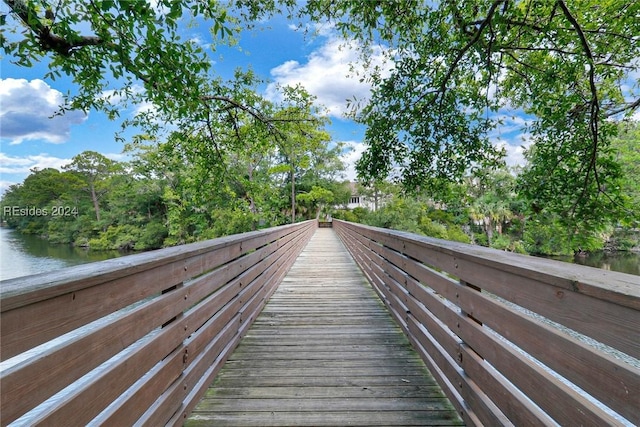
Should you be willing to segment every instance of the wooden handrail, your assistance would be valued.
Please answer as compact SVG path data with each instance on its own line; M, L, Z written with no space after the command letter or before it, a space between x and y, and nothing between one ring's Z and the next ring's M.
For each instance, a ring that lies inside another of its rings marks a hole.
M433 373L468 425L550 425L640 425L640 277L504 252L486 248L334 220L333 226L378 293Z
M195 405L317 227L316 220L253 232L64 269L60 271L4 281L0 287L1 368L0 373L1 426L21 419L25 424L68 425L84 425L89 422L108 425L182 425L184 419Z

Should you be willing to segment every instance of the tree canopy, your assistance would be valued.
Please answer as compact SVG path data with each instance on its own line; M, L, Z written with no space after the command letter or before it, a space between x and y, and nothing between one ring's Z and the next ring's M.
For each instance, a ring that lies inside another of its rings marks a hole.
M391 72L370 66L363 77L373 84L373 94L355 114L356 119L366 125L367 149L356 167L363 182L397 175L409 189L430 190L438 181L458 181L472 171L501 164L503 152L494 144L495 133L509 117L517 115L526 119L522 131L526 136L528 164L519 178L520 191L533 201L531 209L556 213L567 225L617 220L633 209L621 183L623 172L613 143L618 127L614 122L634 114L640 107L638 79L640 64L640 3L617 0L587 0L576 2L557 0L392 1L310 0L303 4L290 0L175 1L92 0L88 1L4 0L11 14L1 16L3 51L23 67L46 59L50 78L72 77L78 90L69 94L67 108L102 109L115 116L120 109L114 102L146 102L155 106L133 121L145 130L145 137L167 129L181 129L186 149L209 158L227 159L228 139L222 146L218 131L235 133L238 141L250 120L274 140L283 141L293 120L309 124L315 119L299 112L285 118L248 88L257 80L249 71L239 72L230 83L216 76L207 52L196 40L184 40L179 26L195 22L209 26L212 38L206 49L215 49L220 43L233 43L238 32L267 15L287 12L298 19L332 23L347 39L359 41L365 62L374 45L382 45L392 64Z
M496 165L501 159L501 153L492 143L492 134L513 114L527 115L527 122L523 129L532 144L528 152L529 165L522 177L522 186L540 205L563 215L570 222L616 217L626 209L616 181L620 179L620 170L610 144L618 128L611 120L627 117L640 109L638 70L640 66L640 3L614 0L591 0L572 2L557 0L395 1L340 1L316 0L308 2L307 11L314 19L329 18L347 36L361 40L365 57L371 44L382 43L394 64L390 74L374 73L366 77L375 83L373 96L356 117L367 126L366 141L368 148L358 165L358 171L364 179L370 180L396 173L409 188L427 188L434 178L459 179L470 169Z
M183 40L179 31L180 25L198 16L211 22L212 47L224 40L231 38L235 30L233 21L217 1L182 1L160 0L155 2L119 0L94 0L83 2L64 0L53 2L38 0L5 0L16 25L5 27L10 17L2 16L3 25L2 46L5 53L13 57L18 65L29 67L35 61L48 61L49 71L46 77L53 79L69 76L74 80L78 92L70 94L65 108L87 109L103 109L117 115L114 100L137 102L145 101L153 103L160 111L173 117L178 113L192 108L193 101L206 102L204 89L208 87L211 64L203 48L194 40Z

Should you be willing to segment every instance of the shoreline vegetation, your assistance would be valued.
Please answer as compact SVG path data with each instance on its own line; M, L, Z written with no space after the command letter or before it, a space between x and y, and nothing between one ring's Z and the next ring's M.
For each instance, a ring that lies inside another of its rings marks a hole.
M410 191L400 184L382 180L363 185L342 180L346 167L341 159L346 149L342 144L333 142L321 128L312 130L307 140L288 147L253 146L252 151L221 159L207 159L175 141L127 147L131 162L118 162L93 151L84 151L61 169L33 169L24 182L10 186L0 200L1 222L21 233L40 236L51 242L98 250L143 251L188 243L310 219L330 216L339 219L514 252L548 256L571 256L606 251L640 251L640 155L636 149L640 141L640 124L624 124L611 146L623 173L616 183L625 203L597 220L581 219L569 203L564 215L548 209L527 191L519 179L523 169L503 167L477 170L456 181L433 180L417 191ZM358 207L347 209L355 198Z
M640 229L629 230L627 229L620 229L614 231L609 239L605 240L602 248L591 251L579 250L573 253L550 253L521 251L520 253L536 256L565 258L570 256L581 257L587 256L593 253L600 252L605 254L628 253L640 254ZM69 245L72 247L93 251L112 251L117 250L124 254L129 254L151 250L164 248L170 246L161 246L149 248L135 249L135 245L132 241L120 247L111 247L91 246L90 241L84 240L77 242L52 241L47 235L35 235L28 233L22 231L9 225L8 222L4 220L0 222L0 227L11 229L23 235L30 235L43 240L50 244L59 245ZM432 236L419 231L411 231L419 234L444 239L479 245L512 252L519 252L511 249L513 249L513 244L504 248L501 240L491 246L484 244L471 241L469 236L461 237L460 231L456 228L450 229L445 226L448 231L459 238L451 238L440 233L436 236ZM348 210L335 210L334 217L338 219L353 220L354 218L350 215ZM408 230L403 230L397 229L401 231L410 231Z
M602 248L591 251L579 250L571 254L559 252L554 253L532 252L513 250L513 244L504 247L501 241L489 247L500 250L522 253L523 254L554 259L566 260L570 257L586 257L595 253L610 254L622 254L627 253L640 254L640 230L620 230L613 233L610 239L605 241ZM34 237L44 240L49 244L58 245L66 245L88 251L102 252L113 251L118 251L124 255L131 254L157 249L165 248L170 246L162 246L139 249L135 249L135 244L131 242L119 247L113 247L91 246L90 241L83 240L79 243L71 242L52 241L45 235L36 235ZM0 227L13 230L23 235L32 235L23 232L10 226L5 222L0 222ZM455 241L486 246L463 237ZM349 217L349 216L337 212L336 219L344 216ZM442 238L450 241L445 236L429 236L431 237ZM417 234L428 235L417 231Z
M331 206L347 206L353 192L341 179L346 143L331 140L327 110L301 81L292 86L277 85L277 93L264 94L265 79L243 64L225 79L217 61L218 47L243 47L240 36L273 18L293 19L306 34L328 31L359 56L353 74L372 89L364 98L347 93L346 118L364 127L364 150L355 165L361 183L360 194L376 199L376 209L334 213L368 224L523 253L570 255L606 250L637 248L640 223L640 97L638 82L640 39L626 35L640 33L637 7L620 7L617 2L451 2L386 2L268 1L252 0L233 2L164 1L165 8L150 7L147 2L98 1L85 8L64 0L52 10L35 1L7 2L9 13L2 15L7 37L2 50L14 67L32 68L37 63L48 81L73 81L59 111L100 111L115 120L125 108L145 106L121 123L126 133L115 134L130 162L115 162L94 151L83 152L61 169L33 170L23 183L10 186L0 203L3 220L22 233L45 236L49 241L99 249L145 250L177 245L332 214ZM521 141L522 167L505 167L506 145L516 144ZM199 20L211 33L185 41L186 24Z
M70 243L51 243L44 236L26 235L8 227L6 223L0 223L0 227L10 230L25 238L25 243L20 245L26 253L36 257L41 256L56 259L59 255L64 263L72 260L70 265L98 261L114 257L131 255L144 251L129 249L131 248L117 250L109 249L98 249L92 248L88 245L81 246ZM620 249L615 241L619 236L606 242L602 250L591 252L582 252L565 255L531 254L528 255L559 261L636 275L640 275L640 248L636 246L626 249ZM630 241L640 242L640 230L625 230L627 244ZM634 235L633 240L628 237L630 232ZM40 240L44 243L33 243Z
M376 210L360 207L349 209L332 209L320 206L300 210L299 221L316 217L331 217L381 227L411 232L437 238L475 244L518 253L640 275L640 228L605 226L597 232L588 232L590 238L579 240L589 244L588 249L577 247L560 223L532 221L521 215L507 215L499 221L490 224L469 208L452 211L436 208L432 202L406 197L396 188L390 188L378 199L379 205ZM51 244L72 246L89 254L107 253L112 250L125 255L182 244L169 234L181 227L168 227L167 210L161 199L151 203L145 215L137 216L131 210L117 222L112 220L110 203L105 203L108 199L102 202L102 223L87 214L74 213L73 209L59 209L55 212L69 212L69 215L43 215L53 211L46 207L39 208L40 216L5 216L0 225L44 240ZM290 221L288 209L284 208L278 220L270 222L241 210L221 209L217 212L209 212L209 221L198 230L193 227L191 234L181 243L186 243L283 224ZM342 203L346 205L351 184L335 182L333 188L337 195L342 187ZM188 223L193 223L194 217L184 216ZM360 188L361 193L366 193L366 189ZM82 211L80 202L78 212Z

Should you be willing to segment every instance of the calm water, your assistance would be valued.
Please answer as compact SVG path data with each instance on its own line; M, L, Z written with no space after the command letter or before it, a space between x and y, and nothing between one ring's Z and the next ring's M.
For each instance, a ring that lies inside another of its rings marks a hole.
M22 235L6 227L0 227L0 280L2 280L39 273L57 270L65 267L117 257L123 255L117 251L90 251L80 248L76 248L69 245L58 245L50 244L46 241L35 236Z
M122 256L123 254L117 251L90 251L80 248L75 248L69 245L53 245L44 240L34 236L22 235L8 228L0 227L0 280L55 270L70 266ZM555 258L567 262L572 262L610 270L623 272L640 276L640 253L632 253L622 252L613 254L601 253L590 254L586 257L573 257Z
M640 275L640 253L628 252L619 252L613 253L601 252L597 252L584 257L579 256L571 257L553 257L561 261L590 266L609 270L622 272L636 275Z

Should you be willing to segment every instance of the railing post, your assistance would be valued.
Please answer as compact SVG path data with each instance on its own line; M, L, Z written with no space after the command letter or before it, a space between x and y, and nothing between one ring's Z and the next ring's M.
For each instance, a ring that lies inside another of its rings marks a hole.
M165 289L161 291L161 295L163 295L176 291L184 286L182 282L181 284L175 285ZM168 320L164 323L163 323L161 327L164 328L181 318L183 315L183 313L178 313L176 316Z
M459 283L463 286L467 287L481 293L483 291L482 290L479 286L473 285L463 280L459 280ZM461 310L462 314L467 317L471 319L475 322L481 326L483 325L482 321L481 321L475 317L470 313L467 312L462 309ZM459 293L457 296L459 297Z

